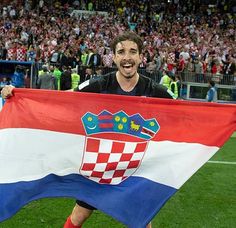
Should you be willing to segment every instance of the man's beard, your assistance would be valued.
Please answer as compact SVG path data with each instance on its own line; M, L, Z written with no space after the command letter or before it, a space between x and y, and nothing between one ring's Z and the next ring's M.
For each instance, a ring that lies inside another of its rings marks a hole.
M135 65L135 61L131 60L124 60L120 62L120 68L121 66L124 70L125 72L126 68L127 67L123 67L128 64L132 66L129 66L133 68ZM129 76L129 73L125 73L123 76L127 79L129 79L133 78L136 74L136 71L135 73L131 75L131 73Z
M130 79L134 77L136 73L135 74L128 76L124 75L124 76L126 79Z

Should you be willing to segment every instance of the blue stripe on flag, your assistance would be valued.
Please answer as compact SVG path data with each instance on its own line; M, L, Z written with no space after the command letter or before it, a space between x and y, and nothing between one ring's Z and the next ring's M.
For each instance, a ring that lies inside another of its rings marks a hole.
M0 184L0 221L7 219L17 212L21 207L34 200L47 197L70 197L82 200L104 212L110 215L116 219L132 228L143 228L151 220L164 204L177 190L171 187L160 184L141 177L130 177L118 185L106 185L98 184L79 175L75 174L64 176L58 176L51 174L41 179L27 182L20 182L8 184Z

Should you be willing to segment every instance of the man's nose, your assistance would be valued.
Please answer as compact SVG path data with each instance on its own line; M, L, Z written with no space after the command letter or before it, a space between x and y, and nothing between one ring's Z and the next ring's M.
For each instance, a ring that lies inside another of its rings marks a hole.
M125 52L123 58L126 59L130 59L131 57L131 56L129 52Z

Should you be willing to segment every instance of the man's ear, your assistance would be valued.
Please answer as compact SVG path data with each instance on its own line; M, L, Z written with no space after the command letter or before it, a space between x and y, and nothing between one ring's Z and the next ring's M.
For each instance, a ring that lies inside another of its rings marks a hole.
M140 63L142 63L144 56L142 53L139 55L140 59Z

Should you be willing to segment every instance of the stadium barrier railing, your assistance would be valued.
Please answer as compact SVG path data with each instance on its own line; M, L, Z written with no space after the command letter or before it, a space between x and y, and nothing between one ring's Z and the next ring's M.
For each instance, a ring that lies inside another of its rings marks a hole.
M198 100L205 100L205 96L208 88L208 84L207 82L211 80L215 82L218 89L219 99L221 101L232 102L236 102L236 76L231 75L215 74L208 73L202 74L197 74L193 72L176 72L176 75L180 76L182 84L181 95L182 98L193 100L197 99ZM32 64L33 68L31 69L30 82L30 87L35 89L38 75L38 71L42 69L42 66L46 63L39 62ZM159 83L163 74L162 71L157 71L149 72L144 68L139 68L138 71L139 73L151 78ZM85 71L88 66L83 66L81 65L76 67L78 74L80 74L82 80L80 81L83 82ZM115 71L118 69L115 67L100 67L102 71L102 74L106 74L113 71ZM5 63L2 60L3 68ZM6 64L10 64L7 61Z

